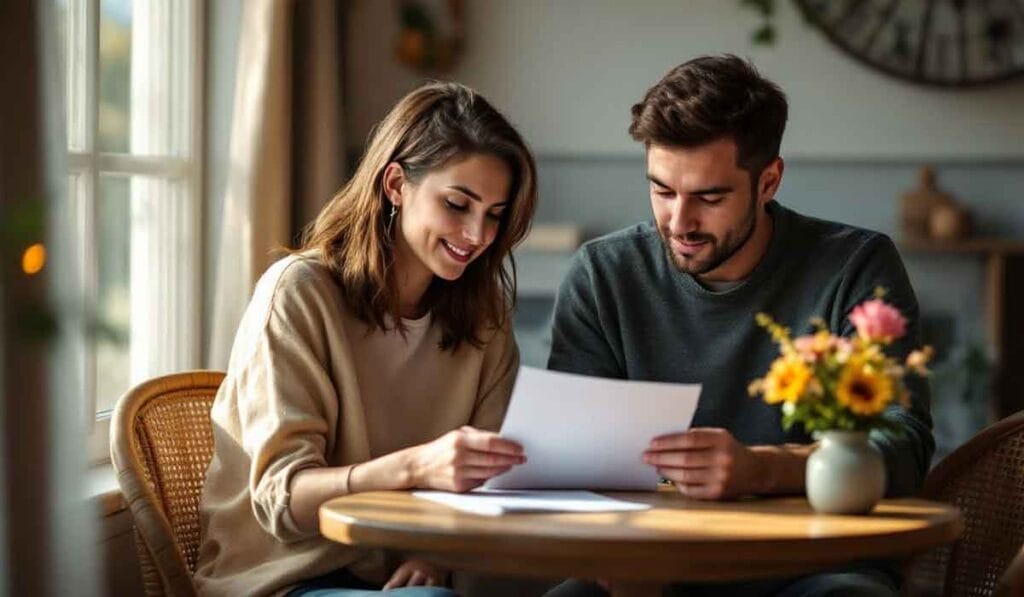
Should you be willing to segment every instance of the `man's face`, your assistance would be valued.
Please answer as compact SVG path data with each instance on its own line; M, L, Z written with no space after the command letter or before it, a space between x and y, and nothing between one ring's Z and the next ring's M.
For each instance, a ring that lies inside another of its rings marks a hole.
M722 139L694 148L682 148L651 145L646 153L652 211L669 259L680 271L697 276L714 273L744 248L759 223L762 203L754 197L749 173L737 166L737 147L732 139Z

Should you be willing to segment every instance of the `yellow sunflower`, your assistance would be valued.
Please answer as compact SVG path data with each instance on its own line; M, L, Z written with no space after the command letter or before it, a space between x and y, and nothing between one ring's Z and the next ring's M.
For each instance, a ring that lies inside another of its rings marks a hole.
M836 388L836 397L839 403L847 407L853 414L870 416L880 413L894 397L893 384L891 378L882 372L852 360L844 369L841 375Z
M796 403L804 393L812 376L811 372L802 360L795 356L781 357L775 360L763 381L764 400L770 404L785 402Z

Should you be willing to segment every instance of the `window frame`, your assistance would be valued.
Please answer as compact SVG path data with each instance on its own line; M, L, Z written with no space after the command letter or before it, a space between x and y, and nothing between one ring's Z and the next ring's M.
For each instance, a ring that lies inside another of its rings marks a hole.
M162 130L171 135L186 135L186 155L145 155L102 151L98 150L101 0L66 0L65 38L68 153L69 209L76 234L77 280L83 311L82 325L87 327L97 308L99 258L97 231L97 210L100 175L144 176L183 184L187 198L178 211L186 219L189 250L174 254L173 259L186 261L184 267L175 269L170 300L188 314L187 321L174 320L173 327L182 330L169 350L176 352L167 360L182 369L198 368L200 360L203 235L202 216L205 200L202 189L204 125L203 99L205 63L205 0L158 0L166 26L176 23L187 24L185 35L168 35L166 48L154 43L148 50L162 53L160 59L167 60L170 76L188 84L187 123L170 117ZM88 448L91 461L97 464L109 461L109 432L112 410L99 410L96 377L96 349L88 333L83 333L84 344L78 373L84 390L84 413L90 424ZM137 14L133 11L133 54ZM134 293L136 282L133 275L128 284ZM154 270L164 275L158 262ZM133 336L128 343L140 341ZM131 379L132 385L143 379Z

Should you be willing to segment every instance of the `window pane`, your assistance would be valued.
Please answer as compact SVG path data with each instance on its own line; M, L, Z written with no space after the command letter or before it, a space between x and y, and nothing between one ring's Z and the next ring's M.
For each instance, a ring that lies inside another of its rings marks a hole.
M67 73L67 56L68 34L68 0L54 0L56 8L54 12L54 26L58 36L60 68L62 73Z
M72 270L77 275L72 282L77 304L81 306L88 305L90 301L87 290L93 275L94 260L91 256L92 206L92 197L90 185L91 178L88 173L80 170L70 170L68 178L68 197L67 210L71 223L71 236L68 241L74 261ZM75 318L75 323L69 331L75 345L74 352L80 355L81 359L75 372L80 386L89 392L87 401L83 405L83 420L90 424L94 414L94 405L92 399L94 368L92 364L91 347L92 337L84 319Z
M132 0L102 0L100 5L99 84L98 150L106 152L128 152L129 146L131 107Z
M184 179L135 176L131 186L131 329L131 373L133 382L194 367L196 362L196 334L190 323L199 310L196 301L196 278L197 214L189 183Z
M95 219L96 269L95 293L96 333L94 337L96 404L98 413L112 408L120 396L133 385L156 376L196 367L197 362L195 329L189 324L199 311L196 301L196 211L186 179L100 174Z
M94 72L90 42L91 34L89 11L91 6L89 2L81 0L58 0L59 27L64 50L66 86L67 131L69 149L73 151L90 151L92 147L92 112L90 98L94 90L92 81Z
M96 207L96 242L97 248L96 313L97 325L94 340L95 358L96 404L97 412L111 409L121 395L130 387L130 259L131 237L130 179L122 176L101 175L99 179L98 199Z
M145 41L132 47L131 113L130 138L131 153L137 155L190 158L196 123L193 111L195 77L198 67L194 30L197 3L193 1L135 0L132 5L132 35L136 39Z

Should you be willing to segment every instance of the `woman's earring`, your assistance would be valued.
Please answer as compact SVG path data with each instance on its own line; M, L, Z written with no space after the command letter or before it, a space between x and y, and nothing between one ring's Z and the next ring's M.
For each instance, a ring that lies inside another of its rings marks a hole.
M399 209L398 205L392 203L387 229L388 234L390 237L395 217L398 213Z

